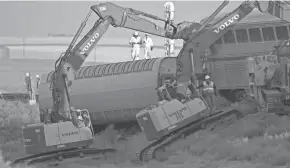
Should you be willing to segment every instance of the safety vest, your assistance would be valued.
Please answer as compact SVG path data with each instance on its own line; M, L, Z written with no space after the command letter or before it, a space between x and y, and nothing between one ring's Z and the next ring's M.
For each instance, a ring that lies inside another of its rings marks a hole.
M211 80L209 83L209 85L205 80L203 83L204 87L203 88L204 93L206 93L210 94L214 93L214 84Z

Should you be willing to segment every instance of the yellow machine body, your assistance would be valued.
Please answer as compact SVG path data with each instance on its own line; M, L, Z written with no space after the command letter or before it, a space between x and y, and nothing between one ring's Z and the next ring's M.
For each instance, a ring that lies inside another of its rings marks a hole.
M90 121L90 117L87 118L89 124L79 127L74 126L72 122L70 121L55 123L48 124L40 123L29 125L22 128L24 145L27 154L37 154L42 153L59 151L63 150L90 146L94 142L93 130ZM84 111L88 114L86 110Z
M154 107L149 107L141 111L136 115L138 123L145 134L147 139L150 141L158 139L190 124L200 119L201 117L207 115L209 111L203 100L199 98L195 98L184 103L183 103L173 98L171 101L165 101L159 102L159 104Z

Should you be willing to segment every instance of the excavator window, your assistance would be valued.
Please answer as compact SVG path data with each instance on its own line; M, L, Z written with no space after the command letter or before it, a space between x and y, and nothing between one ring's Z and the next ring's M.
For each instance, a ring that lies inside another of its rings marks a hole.
M277 39L280 40L284 40L289 39L289 37L288 30L286 26L279 26L275 27L276 31Z
M117 63L113 70L113 75L118 74L118 71L123 62L119 63Z
M130 61L132 62L129 62L124 66L123 73L130 73L130 65L134 63L135 62Z
M95 66L89 66L85 72L85 73L84 77L87 78L89 78L92 71L93 71L94 67Z
M85 71L87 67L83 67L79 70L80 71L76 73L75 79L78 79L83 78L84 74Z
M260 28L250 28L249 31L250 38L251 42L262 42L261 31L260 33Z
M117 64L108 64L105 68L103 74L103 76L107 76L112 75L113 71L113 67Z
M237 41L237 43L248 43L249 39L248 37L247 30L245 29L237 29L235 30Z
M138 72L142 71L143 63L147 60L139 60L139 62L138 60L134 66L133 72ZM141 71L140 69L141 66Z
M262 32L264 41L275 41L276 40L273 27L264 27L263 29L262 27Z
M122 74L123 72L123 70L126 64L128 64L128 62L124 62L120 63L120 64L117 69L117 67L116 66L114 74Z
M99 67L95 70L94 76L96 77L98 77L102 76L104 68L108 65L104 64L104 65L97 66Z
M225 44L230 44L235 43L235 38L233 30L229 30L227 33L225 33L223 37L224 39Z
M279 6L281 5L277 4L280 2L276 1L275 1L274 5L275 4L274 8L275 12L275 16L280 18L281 16L280 17L281 12L281 8L283 8Z
M155 59L150 59L149 61L145 63L143 71L144 69L144 71L148 71L152 70L154 63L157 59L158 58L153 58Z

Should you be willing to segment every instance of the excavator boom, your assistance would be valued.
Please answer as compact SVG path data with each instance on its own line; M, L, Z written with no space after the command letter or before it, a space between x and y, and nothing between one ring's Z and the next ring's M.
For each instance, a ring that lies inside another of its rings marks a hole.
M209 48L211 44L212 44L221 37L228 31L228 28L233 26L241 20L246 16L251 13L254 8L256 8L263 13L267 13L286 21L290 23L290 7L288 1L256 1L244 1L241 5L212 24L207 26L202 25L203 29L199 28L199 30L191 34L188 39L179 53L177 57L178 67L180 67L179 71L179 81L183 83L188 80L190 76L195 75L198 77L202 76L203 70L202 56L205 50ZM185 40L185 37L180 38ZM184 56L188 54L191 56Z
M165 20L153 15L149 14L129 8L125 8L121 7L109 2L101 3L97 5L91 6L91 10L82 24L72 41L70 45L66 51L57 62L56 65L51 85L53 101L53 106L51 121L56 122L69 119L75 122L74 115L71 110L69 96L69 91L68 86L72 80L75 73L81 66L92 50L96 45L106 31L109 27L111 25L115 27L122 27L147 33L158 36L172 38L174 33L177 28L172 25L168 26L174 27L169 30L165 29L146 19L139 16L142 16L161 21L166 22ZM87 21L91 14L92 11L97 14L99 17L95 24L90 30L78 43L79 44L74 45L83 29Z
M110 16L113 20L111 25L115 27L121 27L130 29L143 32L162 37L170 37L173 32L169 32L163 28L154 23L153 22L139 16L141 16L146 17L154 20L161 21L165 23L167 21L163 19L153 15L130 8L126 8L118 6L112 3L107 2L105 3L101 3L97 5L92 6L91 8L101 19L105 19Z
M264 13L268 13L276 17L288 22L290 21L290 2L286 0L279 0L275 1L271 0L267 1L262 1L256 0L253 2L254 4L260 12Z

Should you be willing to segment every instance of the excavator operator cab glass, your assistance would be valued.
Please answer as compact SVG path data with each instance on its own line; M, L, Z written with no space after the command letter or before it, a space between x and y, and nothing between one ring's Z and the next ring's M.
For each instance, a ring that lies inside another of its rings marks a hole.
M92 129L92 127L90 115L87 109L78 110L80 109L76 110L76 114L78 122L78 126L81 127L87 127Z
M186 101L190 100L190 96L188 96L188 83L182 84L179 85L175 84L169 80L166 80L164 86L163 86L158 89L159 93L159 95L161 98L162 103L164 100L171 101L172 99L176 99L182 103L188 102Z

